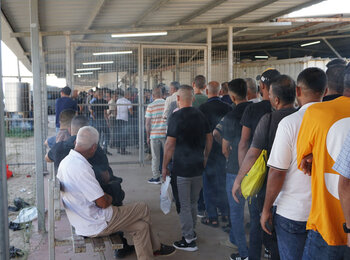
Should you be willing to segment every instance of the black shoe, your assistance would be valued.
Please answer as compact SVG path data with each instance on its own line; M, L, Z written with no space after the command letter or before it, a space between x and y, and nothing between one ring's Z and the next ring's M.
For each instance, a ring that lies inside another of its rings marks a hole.
M175 252L175 248L173 246L169 246L167 245L161 244L161 248L158 250L154 252L154 256L168 256L174 253Z
M124 248L115 250L114 254L115 258L124 258L126 256L131 254L135 252L135 248L134 245L124 245Z
M231 227L231 226L232 225L228 224L224 226L222 226L222 230L227 233L230 233Z
M238 254L232 254L231 253L230 260L248 260L248 256L246 257L242 257Z
M107 151L105 152L107 155L111 155L113 154Z
M197 248L196 243L193 239L193 241L189 243L187 243L184 237L181 237L183 238L179 241L174 242L174 244L173 244L176 249L187 251L194 251L198 250L198 246Z

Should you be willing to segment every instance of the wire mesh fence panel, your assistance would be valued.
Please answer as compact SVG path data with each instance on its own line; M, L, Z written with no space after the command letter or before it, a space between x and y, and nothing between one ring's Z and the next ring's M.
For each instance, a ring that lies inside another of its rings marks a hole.
M140 104L139 100L138 55L138 46L126 45L116 45L94 44L90 45L86 44L81 45L77 44L73 46L73 80L74 89L79 91L77 99L79 107L79 113L89 118L90 125L96 128L100 135L100 145L107 155L110 163L132 163L139 162L139 151L140 147L139 138L139 108Z

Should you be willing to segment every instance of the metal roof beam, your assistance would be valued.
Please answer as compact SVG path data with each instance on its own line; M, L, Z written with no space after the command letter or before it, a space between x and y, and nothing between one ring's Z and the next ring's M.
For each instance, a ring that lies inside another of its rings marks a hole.
M342 58L342 57L336 50L328 41L326 38L322 38L322 39L333 52L338 58Z
M133 27L137 27L141 25L144 20L146 20L147 17L152 14L158 10L163 6L169 2L171 0L158 0L150 7L134 22Z
M302 23L309 22L307 23L314 22L318 22L331 23L346 22L350 22L350 18L348 17L331 18L327 18L323 17L325 18L279 18L275 20L278 22L287 22Z
M121 33L142 32L163 31L190 30L203 29L207 29L208 27L222 29L226 29L231 26L234 27L266 27L285 26L289 26L292 24L289 22L285 22L281 23L275 22L270 22L264 23L258 22L260 23L239 23L217 24L195 24L189 25L167 26L157 26L147 27L127 28L105 29L90 30L76 31L43 31L41 32L43 36L54 36L73 35L96 34L106 34ZM11 33L11 37L30 37L30 32L15 32Z
M333 31L338 29L342 27L350 25L350 22L343 22L345 23L341 23L325 27L318 29L313 30L308 32L307 35L312 35L319 34L324 32Z
M175 23L175 25L179 25L184 24L203 14L216 7L227 1L228 0L213 0L203 7L193 12L187 16Z
M226 23L232 20L247 14L264 7L278 1L279 0L266 0L261 2L246 8L240 11L228 16L221 20L219 20L219 23Z
M235 41L234 40L233 45L249 45L271 43L290 42L306 41L313 40L328 39L332 39L349 38L350 36L350 34L346 34L342 35L322 36L305 37L295 38L280 39L266 40L259 40L239 41ZM218 43L213 43L213 46L222 46L227 45L227 42L222 42Z
M268 21L277 17L285 15L290 13L310 6L321 2L325 0L312 0L305 3L289 8L273 14L259 19L254 20L253 22L261 22ZM220 33L212 37L215 38L219 38L227 34L225 33ZM236 31L235 33L237 36L237 34L245 29L246 29L246 27Z

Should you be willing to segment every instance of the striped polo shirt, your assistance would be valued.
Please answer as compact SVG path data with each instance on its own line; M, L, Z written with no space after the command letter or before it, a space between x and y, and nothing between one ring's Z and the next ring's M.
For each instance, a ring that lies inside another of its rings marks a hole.
M166 121L167 120L163 119L163 116L165 101L164 99L157 99L147 106L145 117L147 118L151 118L151 126L150 139L161 138L165 138L166 136Z

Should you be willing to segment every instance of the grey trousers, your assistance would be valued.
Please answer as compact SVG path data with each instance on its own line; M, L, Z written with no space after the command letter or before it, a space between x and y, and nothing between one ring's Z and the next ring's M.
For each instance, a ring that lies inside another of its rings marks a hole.
M179 212L182 235L186 240L193 240L194 236L194 231L196 223L197 215L197 203L199 196L200 191L202 187L202 176L192 177L187 178L185 177L181 177L177 176L177 182L178 194L180 205L180 214Z
M160 159L161 153L161 148L164 151L165 138L156 138L150 140L152 157L152 170L153 178L156 179L160 177L160 173L159 168L161 157Z

